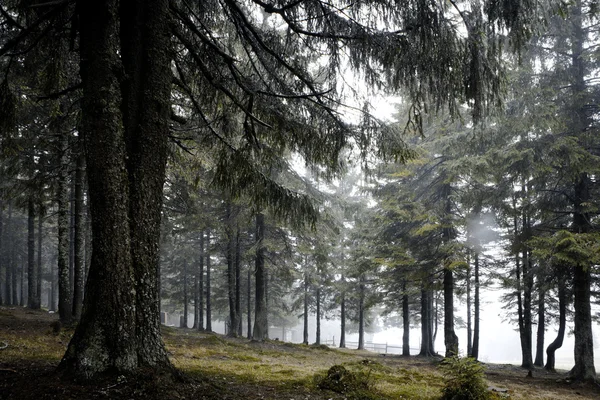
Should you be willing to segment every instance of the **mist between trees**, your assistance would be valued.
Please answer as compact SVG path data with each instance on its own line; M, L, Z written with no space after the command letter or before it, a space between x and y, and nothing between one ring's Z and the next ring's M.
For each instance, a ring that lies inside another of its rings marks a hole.
M596 2L577 0L567 5L525 0L432 2L426 0L358 2L228 0L193 2L174 0L28 2L7 0L0 7L0 122L1 136L0 217L0 303L57 311L63 324L78 324L59 371L88 379L109 371L173 371L160 336L160 312L181 314L183 326L211 331L216 323L225 323L227 334L261 341L278 336L269 327L286 328L302 321L302 342L322 343L321 320L339 319L338 346L346 346L346 333L357 332L358 348L365 346L365 334L377 320L402 329L402 354L410 354L411 328L418 328L421 356L458 353L457 326L466 327L466 354L478 359L481 346L482 295L493 286L503 287L502 316L518 330L522 367L555 369L555 353L568 331L574 331L574 379L595 380L592 325L596 323L600 242L599 228L598 39ZM389 123L377 119L369 103L371 96L393 95L398 101ZM556 337L546 338L548 325L559 326ZM443 337L443 350L434 346L437 337Z

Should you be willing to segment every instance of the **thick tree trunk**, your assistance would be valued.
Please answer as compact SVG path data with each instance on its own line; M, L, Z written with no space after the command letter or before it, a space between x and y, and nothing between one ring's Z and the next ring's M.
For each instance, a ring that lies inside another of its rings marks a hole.
M574 350L574 356L575 364L569 375L575 379L585 381L597 381L594 360L591 303L591 265L581 264L574 266L574 337L575 341ZM571 18L573 30L573 38L571 42L571 81L572 94L571 103L573 107L571 126L575 135L579 137L588 131L592 122L587 105L590 90L586 86L586 69L584 51L588 34L584 26L582 0L575 0L571 10ZM590 189L591 179L587 171L581 171L574 183L573 226L575 233L588 233L591 227L590 225L591 217L588 203L593 199Z
M261 212L255 215L256 220L255 241L256 245L255 262L255 318L253 334L253 340L262 341L268 338L268 329L266 287L265 251L264 244L264 239L265 227L264 216Z
M92 212L93 251L82 317L61 365L70 372L88 378L104 372L131 373L141 368L157 370L171 368L160 334L158 279L159 243L162 194L167 156L171 87L169 9L168 0L138 0L119 4L116 0L101 2L78 1L81 58L80 67L83 90L82 114L84 139L87 158L90 204Z
M64 133L60 139L60 168L58 174L58 191L57 195L58 211L58 272L58 310L60 319L63 324L67 324L71 323L72 317L72 300L70 280L69 261L69 195L68 170L69 166L68 145L68 138Z
M212 332L212 310L211 287L211 256L210 245L211 235L210 230L207 230L206 235L206 298L206 329L208 332Z
M28 307L32 309L40 309L40 304L37 295L37 284L38 276L35 261L35 203L33 197L30 196L28 200L28 215L27 222L28 220L27 229L28 234L27 237L27 265L28 279L27 290L28 288L27 303Z
M83 305L83 298L85 258L85 235L84 200L83 190L84 182L84 154L79 154L76 161L75 182L74 205L74 269L73 302L73 318L78 321L80 319Z
M5 296L1 295L4 289L3 286L1 271L2 273L2 267L6 268L5 263L3 249L3 224L4 222L3 217L3 213L4 203L2 198L2 194L0 191L0 306L4 305L4 300Z
M433 328L432 319L433 321L431 301L432 293L427 282L423 282L423 286L421 290L421 347L419 355L429 357L434 355Z
M403 326L402 349L402 355L406 356L410 356L410 328L409 301L409 297L406 291L407 289L407 283L405 278L403 281L402 311Z
M558 289L559 311L559 327L556 339L547 347L547 357L545 369L552 372L555 372L555 362L556 358L555 355L556 350L562 347L566 329L567 298L565 278L559 275L558 280Z

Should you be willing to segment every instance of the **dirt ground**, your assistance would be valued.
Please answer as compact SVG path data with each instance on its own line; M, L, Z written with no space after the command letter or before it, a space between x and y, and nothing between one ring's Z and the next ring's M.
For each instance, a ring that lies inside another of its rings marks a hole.
M167 375L161 376L140 374L135 376L109 376L90 382L78 382L60 377L55 371L73 331L56 326L57 316L46 312L36 312L19 307L0 307L0 399L28 400L65 399L106 399L127 400L131 399L158 400L202 399L245 400L272 399L298 400L343 399L347 397L331 392L323 392L301 385L274 385L268 382L237 379L204 372L203 366L196 373L179 376ZM569 382L565 372L551 373L536 369L529 378L527 371L512 365L487 364L486 369L486 378L490 386L496 390L499 398L522 399L600 399L600 388L597 384ZM259 354L270 354L281 363L283 358L298 360L296 368L307 368L301 365L310 362L309 352L319 351L272 341L264 343L251 342L246 339L234 339L212 334L203 336L189 334L189 330L170 330L165 341L176 365L181 369L185 369L185 353L180 349L201 346L202 339L228 344ZM323 368L339 358L362 360L373 360L388 367L403 370L421 371L435 377L437 360L417 357L386 356L350 350L326 352L327 357L321 361L323 365L312 366L308 368ZM204 366L210 366L210 356L225 364L231 356L214 353L203 358ZM289 364L287 368L294 369L295 365ZM199 357L190 355L190 359Z

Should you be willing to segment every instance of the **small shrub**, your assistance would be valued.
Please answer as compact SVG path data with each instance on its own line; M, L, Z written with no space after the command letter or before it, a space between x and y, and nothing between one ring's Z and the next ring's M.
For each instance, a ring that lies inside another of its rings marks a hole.
M341 365L334 365L328 371L326 376L318 375L314 378L318 387L323 390L330 390L344 395L347 400L375 400L383 398L373 390L373 380L371 376L371 370L363 365L359 367L357 371L352 371Z
M320 389L329 390L342 394L354 391L361 386L358 381L356 375L341 365L333 365L328 371L326 377L319 379L318 386Z
M442 400L487 400L491 398L491 395L484 380L484 367L472 358L462 358L455 356L443 360L440 367L445 376Z

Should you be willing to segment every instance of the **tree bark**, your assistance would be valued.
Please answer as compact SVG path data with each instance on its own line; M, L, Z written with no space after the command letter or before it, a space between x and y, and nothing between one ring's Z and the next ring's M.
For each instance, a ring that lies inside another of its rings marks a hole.
M35 203L33 197L29 196L28 202L27 233L28 231L27 240L27 266L28 280L27 287L28 291L27 298L27 304L30 309L40 309L40 304L37 298L37 284L38 276L35 261Z
M365 320L364 322L365 316L364 304L365 296L365 291L364 276L362 275L360 276L359 291L359 319L358 346L358 350L364 350L364 334Z
M204 246L204 231L201 231L199 241L199 251L200 251L198 264L197 277L197 282L198 282L196 291L197 299L197 305L195 315L197 319L195 323L197 329L203 332L204 328L204 298L203 294L204 286L204 259L205 255Z
M206 235L206 329L208 332L212 332L212 310L211 287L211 258L210 244L211 234L210 230L207 230Z
M591 265L580 263L574 266L574 337L575 341L574 350L574 356L575 364L570 374L574 379L584 381L597 381L594 360L591 303ZM584 31L582 0L575 0L571 10L571 18L573 30L573 39L571 43L572 104L574 108L571 125L575 135L581 136L588 130L592 121L586 109L586 93L590 90L586 89L586 66L583 54L587 35ZM575 233L588 233L591 227L590 222L591 218L587 204L591 201L592 197L590 190L590 177L586 171L580 171L574 183L574 200L573 229Z
M545 321L545 298L546 290L544 286L545 284L543 277L540 277L538 284L539 285L538 292L538 320L536 340L536 354L534 362L534 366L543 367L544 365L544 350L545 328L546 330Z
M41 306L42 302L42 283L43 279L42 264L43 234L43 218L45 211L43 205L38 204L38 225L37 258L36 266L37 272L36 302ZM50 307L50 302L47 306Z
M68 170L69 166L68 145L68 138L64 133L60 138L60 168L58 174L58 191L57 195L58 211L58 282L58 306L59 318L63 325L72 323L72 302L69 265L69 193Z
M429 357L434 355L433 347L432 324L432 313L430 297L431 296L431 292L426 282L424 282L421 291L421 347L419 355Z
M264 215L258 212L255 217L256 221L255 240L256 245L255 262L255 318L253 334L253 340L262 341L268 338L268 330L266 288L265 250L264 245L264 238L265 228Z
M309 272L305 271L304 276L304 282L303 305L303 344L308 345L309 343L308 317L308 313L309 309L308 304L309 280L308 273ZM309 268L306 264L304 268ZM307 262L306 257L305 259L305 265Z
M251 311L252 313L251 304L251 281L252 283L251 276L252 276L250 267L248 267L247 272L247 338L250 339L252 338L252 316Z
M444 328L445 356L450 357L458 355L458 339L454 329L454 281L453 272L450 266L451 261L448 254L444 260L443 282L444 294ZM442 230L442 242L448 247L452 239L451 216L452 208L452 204L450 200L451 190L450 184L444 184L442 190L442 197L444 201L444 223L445 227Z
M187 261L184 261L183 264L183 325L180 327L188 328L188 305L189 301L188 296L188 268Z
M230 202L227 202L226 207L226 217L227 225L226 229L227 241L226 257L227 263L228 293L229 315L229 320L230 328L227 335L233 336L237 336L239 320L237 313L237 306L236 301L238 296L236 296L237 292L235 264L235 239L233 231L233 224L232 207Z
M470 253L469 251L467 258L466 284L466 295L467 317L467 356L472 358L472 313L471 282L471 274Z
M77 322L81 317L83 303L85 256L85 235L84 200L83 190L84 182L84 155L80 152L76 160L74 204L74 262L73 307L73 317Z
M403 290L402 303L403 332L402 343L403 341L402 350L402 355L406 356L410 356L410 331L409 298L407 292L407 284L406 279L404 279L402 285Z
M237 324L233 326L237 332L237 336L243 336L242 325L241 295L241 246L240 229L238 225L237 227L235 238L235 260L234 264L235 276L235 312L237 320Z
M320 346L321 342L321 297L320 288L319 286L316 290L316 337L315 344Z
M4 211L4 202L2 198L2 193L0 190L0 306L4 305L4 300L5 296L2 295L2 291L4 290L3 286L2 278L3 278L1 274L3 265L6 268L3 250L3 234L4 230L3 229L4 219L3 215Z
M345 294L346 288L344 276L342 275L341 279L342 285L341 293L340 308L341 308L340 313L341 318L340 329L340 341L339 348L346 348L346 342L345 338L346 330L346 303Z
M162 370L171 368L160 334L158 279L159 243L162 194L167 156L171 89L169 7L168 0L137 0L124 3L113 0L90 2L79 0L77 4L80 30L80 68L83 90L82 115L84 139L87 159L90 204L92 213L93 251L82 317L60 366L72 373L89 379L103 372L134 373L141 369Z
M474 318L473 341L471 357L477 360L479 353L480 320L480 289L479 278L480 274L479 269L479 253L475 253L474 268Z
M547 357L545 369L552 372L555 372L555 361L556 359L555 354L556 350L562 347L566 329L567 298L565 277L559 275L558 280L558 289L559 311L559 327L556 339L547 347Z

